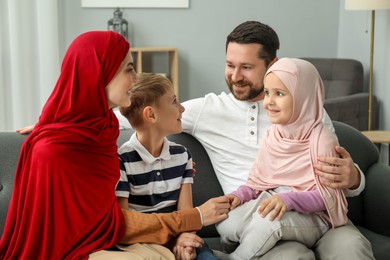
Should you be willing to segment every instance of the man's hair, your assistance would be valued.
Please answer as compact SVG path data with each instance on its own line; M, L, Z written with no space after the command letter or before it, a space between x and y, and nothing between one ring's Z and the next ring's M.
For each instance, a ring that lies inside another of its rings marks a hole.
M160 97L167 93L168 89L173 87L171 81L162 75L149 73L141 73L138 77L136 82L131 90L131 98L130 96L131 104L129 107L120 107L119 109L122 115L128 119L133 129L135 129L142 125L143 121L142 115L143 109L147 106L158 104Z
M265 60L267 67L276 56L280 45L278 36L274 30L269 26L265 24L261 23L257 21L247 21L242 23L235 28L233 30L227 37L226 44L226 52L230 42L233 42L241 44L247 44L256 43L261 45L260 51L258 57Z

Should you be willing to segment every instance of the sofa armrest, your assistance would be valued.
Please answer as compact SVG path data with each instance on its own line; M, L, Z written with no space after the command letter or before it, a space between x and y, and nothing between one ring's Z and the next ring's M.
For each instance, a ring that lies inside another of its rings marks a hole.
M366 172L366 186L363 192L364 226L369 229L381 235L390 236L390 195L389 191L390 187L390 167L382 163L376 163L371 165Z
M358 130L363 131L368 129L368 93L358 93L355 94L333 98L326 99L324 103L324 107L331 119L337 121L345 123L352 126ZM379 111L379 104L375 96L373 96L372 111L372 130L378 129L378 120L377 116Z
M1 146L0 151L0 237L1 237L5 223L6 218L10 201L11 195L13 191L15 174L16 169L21 147L23 142L27 137L27 135L22 135L18 133L14 132L0 132L0 142Z

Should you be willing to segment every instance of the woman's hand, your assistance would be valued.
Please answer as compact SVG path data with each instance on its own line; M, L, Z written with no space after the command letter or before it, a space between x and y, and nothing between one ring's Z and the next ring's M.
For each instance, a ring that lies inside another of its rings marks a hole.
M28 134L33 131L33 130L35 126L35 124L27 126L26 126L22 128L16 129L16 133L17 132L21 134Z
M263 218L267 216L267 214L273 210L272 214L271 214L269 219L272 221L276 218L280 221L282 217L287 210L287 206L281 197L277 195L274 195L271 197L263 200L260 205L258 211Z
M227 218L227 215L230 209L230 202L228 197L226 196L221 196L214 198L210 199L200 206L199 207L200 210L203 218L203 225L206 226L219 222Z

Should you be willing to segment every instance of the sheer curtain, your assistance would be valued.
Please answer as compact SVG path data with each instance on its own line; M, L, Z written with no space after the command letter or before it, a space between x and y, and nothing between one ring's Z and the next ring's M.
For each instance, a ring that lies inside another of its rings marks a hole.
M59 56L58 15L57 0L0 0L0 104L0 131L13 131L17 128L34 123L37 121L42 108L47 98L51 92L59 74L60 63Z

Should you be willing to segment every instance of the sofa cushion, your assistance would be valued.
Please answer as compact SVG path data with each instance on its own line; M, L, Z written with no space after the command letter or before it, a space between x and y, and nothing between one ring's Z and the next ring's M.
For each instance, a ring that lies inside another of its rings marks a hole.
M356 226L360 231L371 243L374 254L375 259L389 259L390 257L390 237L388 236L380 235L370 230L360 226Z
M390 184L390 176L389 169L388 165L382 163L378 163L371 166L366 173L366 186L363 192L364 206L364 226L377 233L383 235L390 237L390 198L389 194Z

